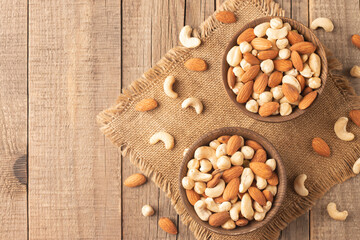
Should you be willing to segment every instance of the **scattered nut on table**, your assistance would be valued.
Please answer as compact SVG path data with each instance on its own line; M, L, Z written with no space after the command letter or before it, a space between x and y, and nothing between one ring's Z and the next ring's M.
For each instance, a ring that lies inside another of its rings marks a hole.
M171 98L176 99L178 96L178 94L172 89L173 85L175 82L175 77L173 76L168 76L165 80L163 86L165 94Z
M307 188L305 186L305 180L307 179L307 175L305 174L299 174L301 175L297 176L294 182L294 188L295 192L301 196L308 196L309 192Z
M310 26L310 28L315 30L316 29L319 27L323 28L326 32L332 32L334 28L334 26L332 22L329 18L319 17L321 18L315 18L317 19L313 20Z
M201 41L200 39L195 37L191 37L192 29L190 26L186 25L181 30L179 35L179 39L181 43L184 47L190 48L194 48L198 47L201 43Z
M355 137L356 136L352 133L347 131L346 126L347 128L348 118L346 117L341 117L335 122L334 126L334 130L336 134L336 136L340 139L344 141L352 141Z
M335 220L341 221L345 221L348 215L348 213L347 211L343 211L341 212L337 210L336 203L332 202L330 202L327 206L327 211L330 217L334 219Z
M160 141L161 141L165 144L165 148L169 150L173 148L174 146L174 137L170 135L170 134L166 132L160 131L151 136L149 143L153 145Z
M150 205L144 205L142 208L142 212L143 216L148 217L153 215L155 211L154 210Z
M201 101L197 98L188 98L184 100L181 106L182 106L183 110L184 109L190 106L194 108L197 114L200 114L203 110L203 105Z

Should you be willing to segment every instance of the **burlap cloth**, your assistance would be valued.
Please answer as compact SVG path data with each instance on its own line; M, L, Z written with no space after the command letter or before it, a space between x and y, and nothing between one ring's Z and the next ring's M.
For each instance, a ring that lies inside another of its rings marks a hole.
M237 31L248 21L268 15L284 15L283 11L272 1L254 1L228 0L219 8L235 12L238 22L231 24L223 24L217 21L214 16L210 16L197 30L194 34L202 39L202 45L194 50L178 47L171 50L151 69L129 87L118 99L116 105L99 114L98 119L102 125L101 130L115 145L121 148L123 155L130 156L130 161L153 180L160 188L166 192L181 219L194 233L197 239L275 239L288 223L305 212L328 190L334 185L354 176L351 169L356 159L360 157L360 129L353 124L349 124L350 130L357 136L353 142L345 142L338 139L333 130L334 122L341 116L347 116L351 109L360 108L360 98L356 95L345 78L335 74L333 70L339 67L339 63L329 56L329 74L325 89L311 109L301 116L293 120L281 123L265 123L254 120L241 113L229 99L224 89L221 76L221 60L228 42ZM219 235L202 228L186 213L179 195L179 171L183 156L183 151L202 135L213 129L231 126L239 126L253 130L266 137L278 150L285 164L288 180L288 187L285 200L276 217L266 226L248 234L235 237ZM165 150L163 144L149 145L149 139L156 131L166 131L175 137L175 146L173 150ZM326 140L332 150L332 156L328 158L320 157L312 151L311 140L315 137L321 137ZM203 58L210 66L206 72L193 72L184 68L184 62L191 57ZM310 193L308 197L301 197L295 193L292 186L295 177L304 172L308 177L306 185ZM198 116L193 109L181 109L182 100L189 97L197 97L204 103L204 112ZM136 112L133 106L140 100L145 98L155 98L159 103L159 108L148 112ZM175 89L179 94L178 99L171 99L163 93L163 82L167 75L173 75L176 79Z

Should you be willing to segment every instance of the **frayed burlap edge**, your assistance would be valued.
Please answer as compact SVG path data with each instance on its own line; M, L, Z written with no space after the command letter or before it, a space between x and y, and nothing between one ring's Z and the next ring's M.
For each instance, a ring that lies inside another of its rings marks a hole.
M209 239L213 233L197 224L186 211L181 201L179 193L172 190L171 184L163 177L161 173L155 172L152 167L133 150L109 124L118 115L125 111L131 104L135 100L137 96L153 86L157 80L161 79L178 63L183 61L188 55L191 50L180 46L177 46L166 53L164 57L152 68L146 72L141 78L133 82L117 99L116 105L100 113L97 117L98 122L102 125L101 130L111 141L114 144L120 148L123 156L129 157L132 164L136 166L155 183L158 187L162 189L170 199L176 211L181 217L182 222L189 227L197 239ZM327 175L323 179L319 179L316 183L308 187L310 194L305 198L301 198L292 205L279 214L283 218L277 218L266 226L259 239L273 239L278 238L280 232L292 221L303 214L313 206L317 200L325 194L333 185L346 180L354 175L351 169L355 161L360 154L360 148L356 148L352 153L347 153L342 162ZM329 70L329 76L333 81L342 94L344 98L352 108L360 108L360 96L356 95L355 90L351 87L349 82L346 78L335 73L334 70L339 70L343 67L328 49L327 54ZM196 29L193 32L194 36L199 37L203 41L216 29L223 25L215 17L216 12L226 10L236 12L244 2L239 0L228 0L221 5L219 9ZM254 5L265 14L271 16L284 16L284 10L280 8L279 4L271 0L251 0L247 3Z

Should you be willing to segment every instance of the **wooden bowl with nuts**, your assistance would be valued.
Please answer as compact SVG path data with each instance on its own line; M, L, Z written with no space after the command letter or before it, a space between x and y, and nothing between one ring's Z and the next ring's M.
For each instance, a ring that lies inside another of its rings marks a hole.
M238 127L227 127L212 131L204 135L189 148L184 157L180 171L179 179L180 196L187 212L198 224L213 232L226 235L239 235L253 231L267 224L277 213L285 197L287 182L285 168L278 152L270 142L260 135L250 130Z
M293 119L301 115L314 104L325 87L328 71L327 59L323 45L311 30L299 22L285 17L264 17L248 23L231 39L225 51L222 64L222 73L225 89L231 99L242 112L257 120L268 122L281 122Z

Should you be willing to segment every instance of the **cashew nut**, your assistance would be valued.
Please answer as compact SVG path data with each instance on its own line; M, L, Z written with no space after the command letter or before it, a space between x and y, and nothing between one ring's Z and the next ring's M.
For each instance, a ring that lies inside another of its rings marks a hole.
M191 37L192 29L190 26L186 25L181 30L179 35L179 39L182 45L188 48L194 48L200 45L201 44L201 40L200 39L195 37Z
M154 144L155 144L159 141L161 141L165 144L165 148L169 150L173 148L174 146L174 138L170 134L161 131L156 133L150 138L149 143L153 145Z
M257 185L258 189L262 190L266 188L267 184L267 183L266 179L260 177L256 175L255 177L256 183L256 187Z
M275 29L279 29L283 27L283 23L282 19L278 18L274 18L270 20L270 24L271 28Z
M350 71L350 75L353 77L358 78L360 78L360 66L355 65L355 66L352 67Z
M269 201L267 201L265 206L263 208L263 212L255 212L254 217L255 220L258 221L262 221L265 217L267 212L271 209L272 203Z
M275 196L277 193L277 186L269 185L264 189L270 191L273 196Z
M227 156L220 156L222 157L218 158L216 163L218 168L222 170L225 170L230 168L231 166L231 162L229 157Z
M190 177L186 176L182 179L182 185L184 188L185 189L190 190L194 187L195 183Z
M246 103L245 108L249 111L255 113L257 113L259 108L259 105L257 101L253 99L250 100Z
M205 195L209 197L214 198L221 196L224 191L225 187L225 183L223 179L220 179L219 183L214 187L212 188L206 188L205 191Z
M282 25L288 29L288 31L291 31L292 28L290 24L286 22L287 23L285 23Z
M242 54L239 46L235 46L231 48L227 55L227 61L230 66L234 67L238 65L242 59Z
M200 195L204 193L206 188L206 184L203 182L195 182L194 187L194 191L199 194L200 194Z
M298 71L294 68L293 68L290 70L285 72L285 75L289 75L295 77L298 75Z
M279 58L282 59L288 59L290 57L291 53L291 51L289 49L285 48L286 49L281 49L279 52Z
M216 157L218 158L222 156L226 155L226 144L224 143L220 145L219 145L216 150Z
M245 167L241 176L241 182L239 186L239 192L241 193L245 193L251 185L254 179L254 175L251 169L247 167L246 169Z
M313 20L310 26L312 30L313 29L318 29L316 28L321 27L327 32L332 32L334 28L334 26L332 22L329 18L318 18L314 20Z
M269 38L274 39L281 39L285 38L288 34L288 30L287 27L282 27L284 28L278 29L269 28L266 30L266 34Z
M360 172L360 158L358 159L357 160L354 164L353 167L353 171L355 174L359 174Z
M217 149L217 147L221 144L218 140L214 140L210 142L209 145L209 146L215 150Z
M154 214L154 209L149 205L144 205L142 208L142 215L146 217L151 216Z
M195 169L190 169L188 172L188 176L192 179L197 182L207 182L211 180L212 179L212 175L207 173L201 173L199 170Z
M214 168L217 168L216 163L217 159L215 150L213 148L205 146L198 147L195 151L194 155L195 159L206 159L210 160L213 165Z
M268 159L265 163L269 166L271 166L269 167L273 170L271 171L275 171L276 167L276 160L274 159Z
M204 200L198 200L194 205L194 209L198 216L202 221L208 221L209 217L212 215L211 211L206 208L206 204Z
M199 169L200 171L205 173L209 172L212 168L213 167L211 162L210 161L206 159L202 159L201 161L200 159L200 169Z
M297 176L294 182L294 189L298 195L299 194L301 196L308 196L309 193L304 184L306 179L307 179L307 175L303 174L299 174L301 175Z
M230 219L227 221L222 225L221 226L222 228L228 230L235 229L236 227L236 225L234 221Z
M241 53L251 52L252 48L251 44L245 41L243 42L239 44L241 45L239 45Z
M266 22L262 23L258 25L254 28L254 33L256 36L260 38L266 35L266 30L270 27L270 23L269 22Z
M256 201L253 201L253 210L254 208L255 212L262 213L264 212L264 210L262 206Z
M175 91L173 91L172 87L175 82L175 77L173 76L168 76L165 80L163 86L165 94L171 98L175 99L179 96L178 95Z
M339 212L337 209L336 204L334 202L330 202L327 206L327 210L330 217L334 219L334 220L345 221L348 215L348 212L346 211Z
M334 126L334 130L338 138L344 141L352 141L355 137L356 136L352 133L347 131L346 129L348 121L348 118L346 117L340 117L336 122Z
M282 116L286 116L291 114L292 112L292 108L290 104L288 103L281 103L280 106L280 115Z
M230 210L230 216L233 221L237 221L238 220L240 216L241 206L241 201L239 201L235 203Z
M250 195L247 193L245 193L242 198L241 201L241 213L246 219L251 220L253 219L254 215L254 211L252 205L252 201Z
M255 152L254 149L249 146L243 146L241 149L241 153L243 153L245 159L252 159L254 155Z
M307 60L308 60L309 56L308 54L305 54L301 55L301 58L304 64Z
M232 155L230 159L231 163L231 164L237 166L235 165L241 166L243 163L244 157L243 153L242 153L239 151L236 152Z
M200 165L200 164L198 159L193 159L189 161L187 165L188 169L193 169L191 168L198 169Z
M200 114L203 110L203 105L201 101L197 98L188 98L184 100L182 104L182 108L184 109L190 106L192 106L195 110L197 114Z
M205 199L205 202L207 206L207 210L208 209L213 212L220 212L229 211L231 208L231 203L227 201L224 202L220 204L214 202L213 198L210 197Z
M309 62L308 60L309 66L312 72L314 72L313 76L315 77L319 77L320 76L321 68L321 61L320 57L316 53L312 53L309 58Z
M307 78L311 78L313 75L313 73L311 69L308 64L305 63L303 66L303 70L301 71L300 72L301 75Z

